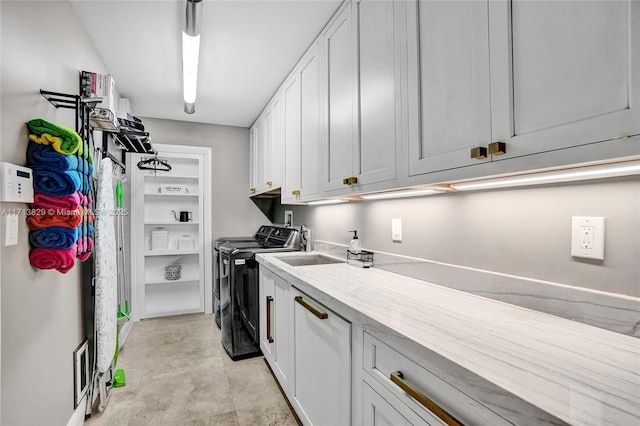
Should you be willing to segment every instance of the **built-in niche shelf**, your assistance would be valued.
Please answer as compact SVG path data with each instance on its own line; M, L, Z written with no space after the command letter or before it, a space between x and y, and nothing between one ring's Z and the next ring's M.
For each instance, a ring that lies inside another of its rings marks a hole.
M204 192L205 183L210 181L210 148L157 144L157 158L167 162L171 167L171 171L132 170L131 182L132 206L132 274L134 278L134 302L140 315L138 319L200 312L211 313L211 287L206 284L211 282L211 229L210 195ZM156 239L153 243L156 250L152 248L152 231L167 231L159 250ZM166 267L180 265L179 279L167 279ZM191 221L183 222L175 220L174 213L178 216L185 211L191 213ZM149 155L134 154L129 164L135 164ZM190 239L185 249L183 238Z

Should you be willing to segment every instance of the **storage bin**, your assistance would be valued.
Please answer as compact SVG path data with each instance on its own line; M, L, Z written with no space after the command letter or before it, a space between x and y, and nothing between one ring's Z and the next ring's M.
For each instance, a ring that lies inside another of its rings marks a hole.
M182 235L184 236L178 238L178 250L192 250L194 247L194 239L189 235Z
M165 267L165 279L170 281L179 280L181 277L181 265L170 265Z
M151 232L151 250L168 250L168 231L162 229L161 227L156 230Z

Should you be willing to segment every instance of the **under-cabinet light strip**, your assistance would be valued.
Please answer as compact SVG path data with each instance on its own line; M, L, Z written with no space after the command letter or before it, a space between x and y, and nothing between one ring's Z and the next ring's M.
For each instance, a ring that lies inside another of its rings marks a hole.
M623 163L589 166L573 169L544 172L537 173L519 176L473 181L455 184L450 184L451 188L460 191L522 186L535 185L593 179L598 179L621 176L640 174L640 161L631 161Z
M321 200L308 202L307 205L322 205L339 204L348 202L348 200L342 199L329 199L327 200Z
M370 194L362 195L361 198L368 200L397 198L412 197L431 195L441 193L446 191L435 189L414 189L412 190L405 190Z

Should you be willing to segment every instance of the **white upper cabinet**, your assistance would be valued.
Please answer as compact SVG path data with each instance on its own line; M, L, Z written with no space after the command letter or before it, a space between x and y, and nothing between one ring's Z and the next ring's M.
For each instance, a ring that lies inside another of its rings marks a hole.
M640 5L639 1L491 1L489 7L490 36L491 44L492 121L493 139L506 142L507 152L500 159L570 147L640 133Z
M424 182L455 179L599 160L634 154L632 142L623 141L621 136L640 134L640 43L632 43L640 38L640 1L514 1L407 1L407 39L409 144L408 176L416 176L461 168L465 170L423 178ZM471 159L471 147L487 148L493 142L505 143L505 153L492 155L489 148L485 159ZM608 140L607 147L595 149L586 145ZM535 155L525 160L508 162L502 160ZM485 164L480 168L466 167ZM576 147L570 151L558 151Z
M316 41L306 53L282 88L282 97L284 121L283 129L284 149L284 180L281 198L283 203L296 202L312 199L320 196L320 91L319 69L320 65L319 50L319 42Z
M324 154L327 160L325 165L324 190L331 190L343 187L343 180L352 175L355 145L354 140L354 46L352 36L351 6L347 3L322 35L325 58L326 106L327 110L326 135Z
M324 190L345 193L361 191L363 186L393 180L396 176L397 142L400 138L400 88L399 41L396 32L398 16L396 12L397 2L387 1L361 0L348 3L329 25L323 34L324 52L326 56L326 103L328 119L326 123L325 170ZM353 178L345 187L345 179Z
M472 160L469 154L471 147L486 146L491 140L491 118L490 101L488 1L409 1L407 5L407 37L409 84L408 96L409 140L409 175L414 175L475 164L477 160Z
M250 135L250 150L249 157L250 155L249 174L249 193L252 194L257 191L257 151L256 130L256 126L252 126L249 133Z
M251 174L250 195L257 194L280 188L282 183L283 165L283 123L280 93L277 93L262 114L256 121L250 130L251 151L252 155L250 160Z

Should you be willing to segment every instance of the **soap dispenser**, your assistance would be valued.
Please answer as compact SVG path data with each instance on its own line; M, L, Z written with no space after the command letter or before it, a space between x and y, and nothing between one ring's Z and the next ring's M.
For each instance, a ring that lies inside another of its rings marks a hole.
M349 245L349 251L353 254L360 254L362 248L360 240L358 239L357 230L352 230L354 231L348 231L354 233L353 238L350 242Z

